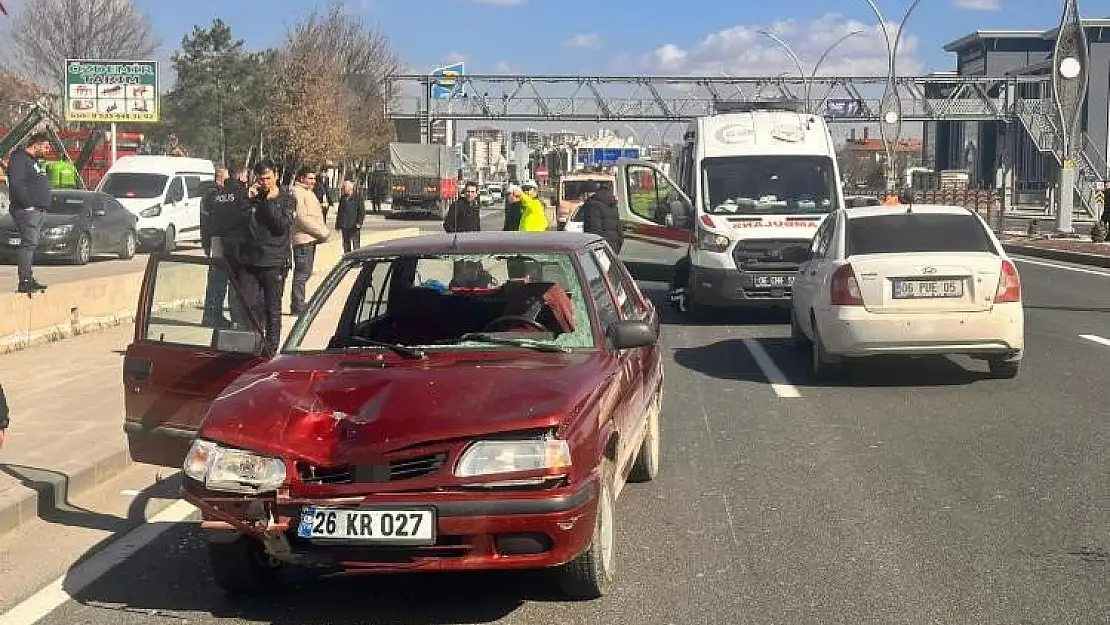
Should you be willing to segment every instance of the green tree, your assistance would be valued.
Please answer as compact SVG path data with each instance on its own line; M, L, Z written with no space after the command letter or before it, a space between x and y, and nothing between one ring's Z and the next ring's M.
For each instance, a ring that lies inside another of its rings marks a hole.
M162 99L163 131L175 133L190 156L208 158L220 164L243 165L252 148L258 145L260 135L263 131L268 94L273 84L273 51L252 52L245 50L243 39L235 39L228 25L217 17L207 29L196 25L191 34L183 37L180 48L171 56L171 64L176 74L176 81L172 89Z

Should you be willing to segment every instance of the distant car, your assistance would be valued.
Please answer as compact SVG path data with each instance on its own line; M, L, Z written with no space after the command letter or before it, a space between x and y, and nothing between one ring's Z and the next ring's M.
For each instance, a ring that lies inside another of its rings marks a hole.
M486 190L480 190L478 198L480 205L484 206L488 206L492 204L493 200L491 194Z
M564 226L564 231L576 233L584 233L584 217L581 211L583 204L579 204L573 211Z
M249 324L237 330L202 325L203 308L179 303L204 299L209 271L220 271L222 261L196 256L153 256L145 274L134 339L123 362L127 436L135 461L185 468L184 497L202 510L214 580L230 593L266 588L284 563L340 573L553 569L567 595L587 599L605 594L614 580L616 498L625 482L650 482L659 470L663 368L657 311L600 237L552 232L523 237L514 233L481 232L422 236L369 245L346 255L324 280L275 359L263 350L258 329Z
M138 247L137 228L138 217L126 209L110 195L92 191L55 189L52 193L52 202L45 212L43 227L35 253L36 259L57 258L81 265L87 264L95 254L114 254L123 259L133 258ZM15 255L21 242L21 237L10 215L5 211L0 217L0 254L10 258Z
M820 376L834 376L845 359L875 355L962 354L986 360L993 375L1010 379L1017 376L1024 351L1024 315L1019 271L987 224L977 214L962 207L931 205L897 205L840 209L831 214L816 232L808 259L799 268L792 292L792 335L796 346L810 352L812 370Z

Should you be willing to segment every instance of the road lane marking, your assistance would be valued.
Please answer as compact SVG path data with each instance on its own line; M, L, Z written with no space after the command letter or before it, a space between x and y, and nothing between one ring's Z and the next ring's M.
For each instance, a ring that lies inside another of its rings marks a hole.
M1019 263L1023 263L1051 268L1065 270L1110 278L1110 272L1096 270L1082 267L1078 267L1047 262L1039 260L1034 260L1023 257L1015 256L1011 258Z
M5 613L0 616L0 625L32 625L81 593L92 584L178 523L187 519L198 510L187 501L178 501L154 516L145 523L116 540L88 560L78 565Z
M1080 338L1106 346L1110 346L1110 339L1105 338L1097 335L1080 335Z
M742 340L771 386L773 391L781 398L800 398L801 396L797 388L792 385L760 343L755 339L746 338Z

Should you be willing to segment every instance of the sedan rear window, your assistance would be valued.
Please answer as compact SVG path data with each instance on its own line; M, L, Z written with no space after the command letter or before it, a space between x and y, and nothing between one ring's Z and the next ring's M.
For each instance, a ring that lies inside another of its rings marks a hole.
M959 252L967 253L980 252L998 254L981 222L974 215L922 213L911 214L899 213L852 218L847 221L846 238L846 256L872 254L930 252Z

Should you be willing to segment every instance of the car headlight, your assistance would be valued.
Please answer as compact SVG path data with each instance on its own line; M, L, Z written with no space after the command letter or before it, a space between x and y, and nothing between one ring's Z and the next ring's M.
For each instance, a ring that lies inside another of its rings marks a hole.
M275 490L283 485L287 477L285 464L283 460L238 449L226 448L214 442L197 439L193 443L184 461L183 470L186 476L204 484L209 490L251 494L258 494Z
M69 224L66 225L57 226L44 229L43 234L47 236L55 237L67 235L73 230L73 226Z
M141 211L140 214L141 217L156 217L160 215L162 209L161 205L155 205Z
M456 477L465 478L528 471L568 469L572 464L569 446L565 440L553 439L495 440L478 441L470 445L462 455L455 468Z
M726 236L714 233L699 227L697 230L697 242L698 248L711 252L725 252L731 244L731 240Z

